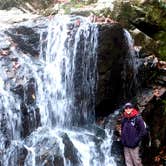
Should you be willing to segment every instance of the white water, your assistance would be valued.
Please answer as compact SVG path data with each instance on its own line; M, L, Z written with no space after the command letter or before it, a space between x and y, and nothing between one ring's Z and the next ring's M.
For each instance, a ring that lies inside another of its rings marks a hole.
M5 139L3 131L1 134L1 140L0 147L2 152L0 158L1 164L4 166L14 166L19 165L17 160L18 149L24 148L28 151L23 165L28 166L43 166L48 162L49 162L47 157L44 161L43 156L48 154L53 162L56 155L60 156L63 160L64 166L115 166L116 164L111 153L112 135L107 130L105 138L95 135L95 130L89 130L94 123L94 114L95 98L97 75L97 55L96 51L97 47L98 30L96 25L91 23L88 19L81 17L58 16L51 19L47 30L44 29L40 36L41 43L40 50L41 50L39 59L33 59L19 51L14 47L11 48L12 56L19 58L18 62L22 65L16 74L21 80L21 82L26 83L29 78L34 78L36 82L36 104L39 108L41 119L41 126L34 131L23 140L20 135L21 123L20 108L21 100L10 91L10 86L8 87L5 82L6 77L5 69L2 68L0 80L1 100L0 110L3 111L7 120L6 125L10 134L8 139L11 139L11 144L5 149ZM69 159L65 157L65 145L63 137L66 134L76 150L75 156L78 163L74 163ZM13 83L19 82L18 80L12 79ZM44 33L48 33L45 38ZM32 110L28 109L28 113Z
M138 75L139 71L138 70L141 64L138 55L139 57L139 50L136 49L134 45L134 41L131 35L128 31L124 29L124 34L126 38L127 43L129 48L128 49L128 55L125 60L123 74L123 78L125 83L123 88L128 90L127 91L126 93L131 93L133 86L134 88L136 93L139 93L141 89L140 88L140 83ZM131 76L127 78L127 73L128 71L128 76ZM126 88L125 87L125 86L129 86Z
M48 30L46 53L41 52L41 57L43 60L45 65L40 77L37 81L38 85L37 103L41 106L40 109L42 120L42 125L47 126L54 127L55 125L64 126L70 126L72 122L72 118L73 113L78 115L82 113L83 118L88 121L88 108L87 104L90 104L91 101L94 106L94 93L96 81L96 68L97 58L96 54L97 38L97 29L95 25L92 26L89 21L79 17L75 18L71 18L65 17L61 18L55 17L50 23ZM80 93L81 100L80 100L78 105L81 105L81 108L75 104L76 93ZM79 75L81 80L75 80L80 82L79 85L82 89L78 89L77 84L74 83L75 79L79 79ZM76 63L79 63L80 65L76 67ZM81 93L86 93L84 97ZM45 49L41 47L41 51ZM95 110L91 110L92 114ZM80 58L77 61L77 56ZM76 74L79 74L78 78ZM79 48L81 44L80 51Z

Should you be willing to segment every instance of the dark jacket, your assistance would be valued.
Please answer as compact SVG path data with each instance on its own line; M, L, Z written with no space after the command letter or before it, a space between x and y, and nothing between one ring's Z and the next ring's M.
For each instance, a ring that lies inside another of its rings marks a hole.
M139 116L138 112L133 115L135 116L129 117L124 117L122 120L122 125L121 140L122 144L126 147L133 148L137 147L139 144L139 143L143 137L145 135L146 131L145 127L144 122L141 116ZM135 110L134 110L135 112L137 111Z

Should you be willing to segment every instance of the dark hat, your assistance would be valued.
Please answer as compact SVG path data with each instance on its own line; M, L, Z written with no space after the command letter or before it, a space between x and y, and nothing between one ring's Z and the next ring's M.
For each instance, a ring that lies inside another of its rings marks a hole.
M133 108L133 104L129 102L124 105L124 109L128 107Z

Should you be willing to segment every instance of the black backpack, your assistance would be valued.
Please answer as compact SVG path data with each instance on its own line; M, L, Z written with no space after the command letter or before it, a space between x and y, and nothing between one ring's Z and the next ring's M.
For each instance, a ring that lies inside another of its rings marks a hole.
M131 123L133 123L136 127L136 120L137 118L141 118L143 121L145 126L146 132L143 138L142 139L141 144L142 146L151 147L151 139L150 128L147 124L143 119L141 115L140 114L136 116L137 117L132 118Z

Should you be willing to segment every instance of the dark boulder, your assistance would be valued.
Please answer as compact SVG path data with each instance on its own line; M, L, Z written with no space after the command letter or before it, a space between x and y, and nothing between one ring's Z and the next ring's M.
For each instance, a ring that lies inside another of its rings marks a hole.
M97 94L96 99L97 97L96 114L98 116L102 116L107 114L108 115L112 109L116 107L119 101L121 101L123 94L123 81L121 73L122 73L123 69L123 65L125 57L128 55L128 45L126 37L124 33L124 29L118 24L103 24L99 26L98 57L98 70L99 78L98 76Z
M66 159L70 161L70 162L73 166L77 166L81 165L81 161L79 157L80 154L79 153L76 148L75 148L73 144L69 138L67 134L65 134L62 136L64 145L65 145L64 150L64 155Z
M25 53L29 53L31 55L35 57L39 55L39 43L40 35L31 28L24 26L19 26L21 27L14 28L9 31L6 32L12 39L17 46Z

